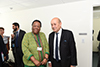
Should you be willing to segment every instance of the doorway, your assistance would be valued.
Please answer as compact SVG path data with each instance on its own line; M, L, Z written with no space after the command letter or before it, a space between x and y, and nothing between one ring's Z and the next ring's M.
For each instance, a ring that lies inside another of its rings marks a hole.
M93 7L93 33L92 31L93 35L92 37L93 37L92 41L93 39L93 49L92 53L93 51L93 57L92 55L93 59L93 63L92 67L97 67L99 58L99 50L98 49L99 41L97 40L98 34L100 30L100 6L95 6L97 7Z

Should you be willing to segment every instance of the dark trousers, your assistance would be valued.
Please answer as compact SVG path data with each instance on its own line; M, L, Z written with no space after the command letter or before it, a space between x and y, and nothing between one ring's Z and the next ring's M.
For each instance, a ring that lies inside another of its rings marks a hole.
M0 67L2 67L3 63L0 55Z
M99 52L99 56L98 63L97 67L100 67L100 50Z
M22 62L22 57L19 52L19 48L14 47L13 49L13 53L15 61L15 67L24 67L23 60Z
M61 61L57 61L54 59L53 58L52 67L61 67Z

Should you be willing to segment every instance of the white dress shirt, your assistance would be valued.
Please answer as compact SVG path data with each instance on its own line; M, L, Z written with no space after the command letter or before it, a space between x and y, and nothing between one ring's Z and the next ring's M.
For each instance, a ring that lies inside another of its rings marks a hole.
M18 35L19 37L20 28L18 31Z
M62 28L57 32L58 34L58 59L61 60L60 53L60 49L59 51L60 45L60 41L62 32ZM54 43L53 54L53 58L56 59L55 53L56 55L55 51L56 45L56 33L54 33Z

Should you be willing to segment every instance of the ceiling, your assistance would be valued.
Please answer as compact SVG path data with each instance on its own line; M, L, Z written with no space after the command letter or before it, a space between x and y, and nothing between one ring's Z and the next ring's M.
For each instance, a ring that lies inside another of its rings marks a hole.
M81 0L0 0L0 13L2 13L12 11L22 10L27 9L33 8L46 6L53 5L66 3L78 1L83 1Z

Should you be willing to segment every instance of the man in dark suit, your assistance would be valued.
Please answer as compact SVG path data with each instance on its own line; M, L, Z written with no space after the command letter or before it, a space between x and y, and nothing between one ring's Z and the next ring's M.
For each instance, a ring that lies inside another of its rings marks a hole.
M26 32L20 29L19 28L19 24L16 22L12 24L13 32L13 34L11 34L12 39L11 42L12 40L11 45L12 49L15 60L15 67L24 67L24 65L22 59L23 54L22 51L22 45L21 45L23 37L24 37L24 35Z
M2 36L0 34L0 67L2 67L3 63L3 62L2 58L1 53L3 53L5 57L4 60L6 57L6 51L3 49L5 48Z
M71 31L63 29L61 27L62 24L60 19L56 17L51 20L51 25L53 32L49 34L49 50L50 48L49 52L50 51L49 61L48 64L49 62L49 67L75 67L77 64L77 62L76 49L75 44L74 37Z

